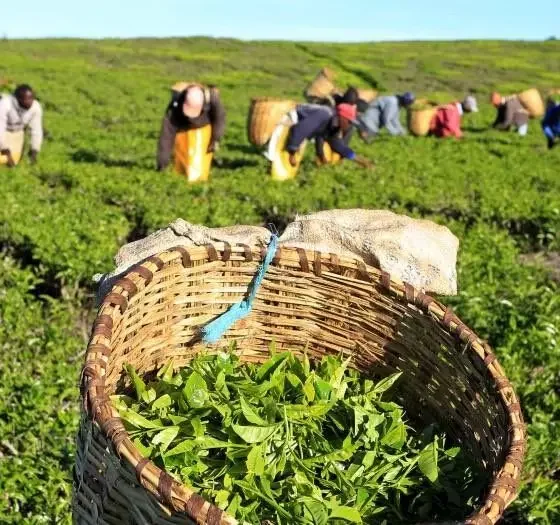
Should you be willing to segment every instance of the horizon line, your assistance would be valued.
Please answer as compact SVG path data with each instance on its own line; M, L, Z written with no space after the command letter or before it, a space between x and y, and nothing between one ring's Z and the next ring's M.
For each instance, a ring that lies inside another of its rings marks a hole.
M97 36L93 37L83 36L55 36L23 37L19 36L11 37L7 35L0 36L0 41L30 41L53 40L80 40L93 41L116 40L126 41L141 40L188 40L200 39L234 41L250 43L261 43L292 42L297 43L301 42L323 44L370 44L393 43L416 43L421 42L425 43L446 42L516 42L538 43L559 42L560 40L552 36L540 39L534 38L499 38L495 37L481 38L457 38L459 39L417 38L408 40L400 39L358 40L315 40L280 38L269 39L251 38L245 38L222 36L198 35L180 36L176 35L164 36L128 36L124 37L114 36Z

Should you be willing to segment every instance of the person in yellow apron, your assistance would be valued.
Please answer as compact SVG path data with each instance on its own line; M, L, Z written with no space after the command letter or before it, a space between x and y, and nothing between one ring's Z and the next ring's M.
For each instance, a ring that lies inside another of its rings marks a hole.
M181 91L177 92L169 104L162 123L158 144L157 159L157 171L163 171L170 163L173 155L175 171L186 176L189 182L195 182L208 180L213 154L225 131L225 109L220 99L218 90L214 87L207 88L197 84L187 84Z
M352 160L366 168L372 167L372 161L357 155L345 142L343 137L347 134L356 123L357 110L355 104L341 103L334 108L323 106L303 104L296 107L297 122L290 129L285 146L289 164L293 168L297 167L301 161L299 150L304 141L313 138L315 142L317 155L322 162L326 162L324 146L326 142L330 149L343 159Z

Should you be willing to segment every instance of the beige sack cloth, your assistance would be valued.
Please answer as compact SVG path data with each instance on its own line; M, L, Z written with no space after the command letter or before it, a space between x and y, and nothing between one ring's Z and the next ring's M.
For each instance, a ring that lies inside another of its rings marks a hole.
M398 280L409 283L415 287L424 291L442 295L455 295L457 291L456 261L459 242L448 228L427 220L415 219L384 210L349 209L324 211L300 217L288 225L279 240L280 244L338 254L361 259L367 264L382 269Z
M406 282L423 291L441 295L453 295L457 293L456 262L459 241L447 228L426 220L420 220L382 210L349 209L324 211L299 217L288 225L279 239L279 246L297 247L361 259L367 264L382 269L398 280ZM102 299L117 279L129 271L131 267L151 256L176 246L203 245L211 242L224 241L233 244L239 243L260 246L268 245L271 233L264 227L239 225L219 228L210 228L191 224L181 219L177 219L167 227L157 231L145 238L125 245L120 249L115 258L116 269L109 274L93 277L99 284L98 300Z

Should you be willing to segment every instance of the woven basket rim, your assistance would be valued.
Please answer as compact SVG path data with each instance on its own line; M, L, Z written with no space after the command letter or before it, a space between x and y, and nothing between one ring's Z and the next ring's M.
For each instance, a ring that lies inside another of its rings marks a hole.
M161 252L135 265L114 285L101 304L94 322L80 381L83 409L88 418L98 425L105 436L112 444L117 455L135 470L139 483L153 494L160 502L178 512L184 512L198 523L210 523L222 525L235 525L239 522L179 482L142 455L129 438L121 420L104 391L105 385L104 379L111 349L112 328L127 309L129 299L149 285L154 275L168 262L190 267L193 259L228 262L232 255L241 256L247 261L258 261L264 258L267 248L242 244L231 245L223 241L198 246L177 246ZM472 525L494 524L500 519L505 509L517 497L526 446L526 430L519 401L512 386L488 344L482 340L456 316L451 307L446 307L433 298L405 282L391 278L389 273L366 264L361 260L329 253L282 246L278 248L271 265L288 262L303 271L321 276L323 265L354 270L359 280L375 285L378 291L402 304L411 304L429 315L447 331L465 345L464 350L473 352L489 373L510 422L508 433L510 440L504 462L495 475L480 506L464 523ZM108 343L92 342L100 334Z

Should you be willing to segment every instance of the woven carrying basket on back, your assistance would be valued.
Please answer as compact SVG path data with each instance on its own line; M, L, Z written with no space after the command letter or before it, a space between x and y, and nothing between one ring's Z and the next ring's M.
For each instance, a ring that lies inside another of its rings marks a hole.
M423 108L421 109L409 108L407 112L407 125L410 132L416 136L425 136L429 133L432 120L437 112L438 106L433 106L431 107Z
M358 89L358 95L359 99L367 103L369 103L373 101L377 96L378 95L378 91L373 89Z
M256 146L262 146L268 142L275 128L285 114L295 108L296 102L289 100L264 97L262 98L256 98L252 99L247 122L248 138L251 143Z
M545 112L545 105L540 93L536 88L534 88L521 92L518 96L519 100L528 113L531 118L539 118L543 116Z
M325 99L331 96L336 92L336 88L333 82L334 78L334 72L327 68L323 68L305 90L306 97L311 97L321 99Z
M179 93L183 91L187 88L194 85L198 86L203 87L201 83L190 81L179 81L177 82L171 86L171 91L174 92Z
M326 354L350 356L353 367L377 377L403 371L396 396L418 423L439 422L451 440L458 442L488 473L490 482L477 510L463 523L485 525L494 524L516 495L525 447L525 431L519 403L512 387L488 345L459 320L452 311L405 283L393 281L387 273L365 266L362 262L329 254L284 247L278 250L261 286L249 316L237 322L223 337L223 346L235 340L243 360L258 362L267 358L269 343L275 340L276 348L319 359ZM143 375L173 360L174 367L181 367L205 347L196 338L199 329L244 296L265 250L261 248L217 243L198 247L178 247L148 259L121 279L104 299L94 324L82 374L83 415L77 441L73 510L75 524L187 523L233 525L235 520L147 460L132 443L108 396L129 386L122 367L129 362Z

